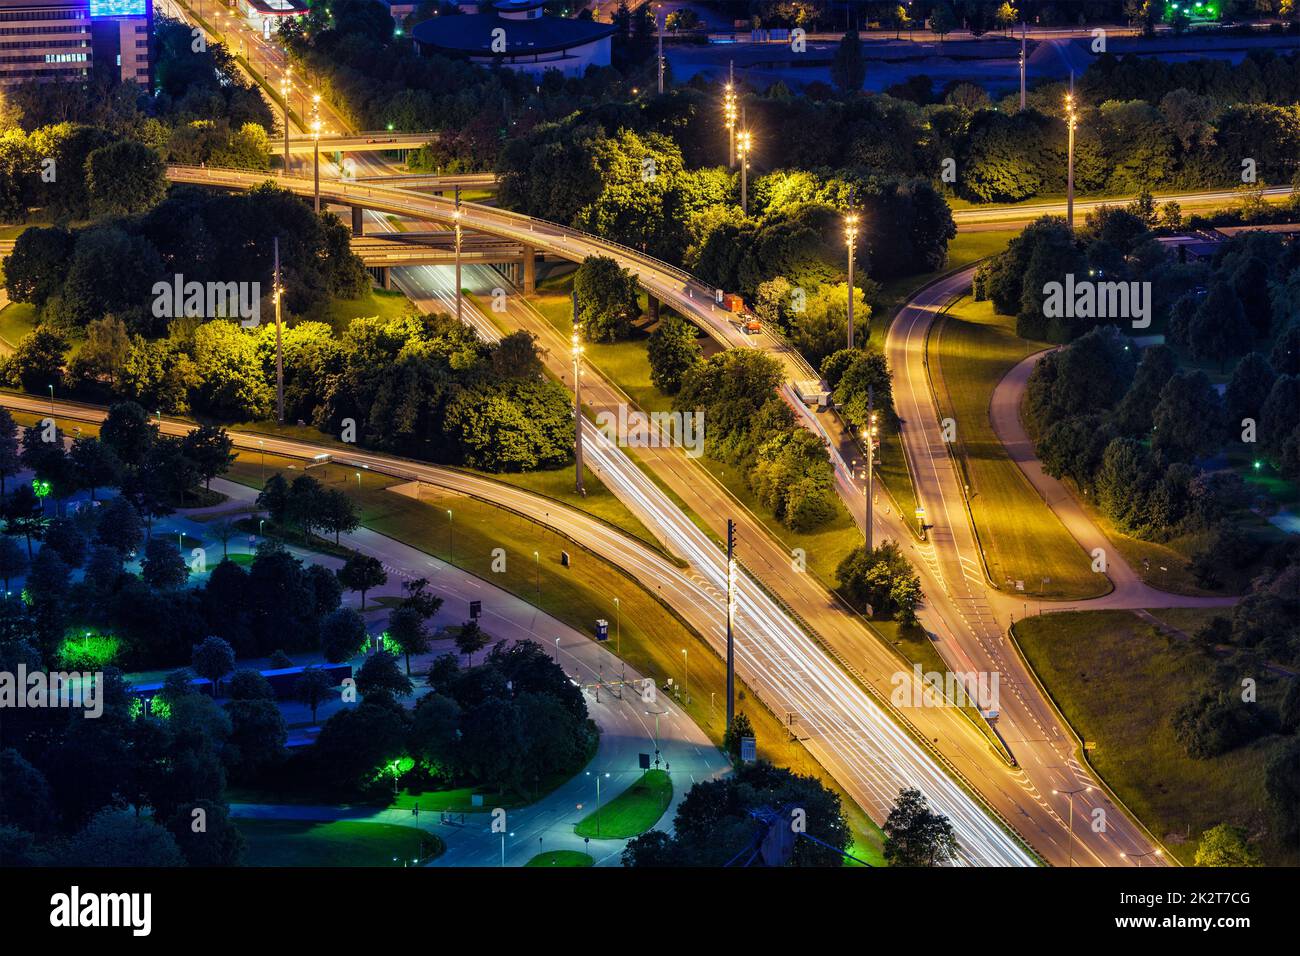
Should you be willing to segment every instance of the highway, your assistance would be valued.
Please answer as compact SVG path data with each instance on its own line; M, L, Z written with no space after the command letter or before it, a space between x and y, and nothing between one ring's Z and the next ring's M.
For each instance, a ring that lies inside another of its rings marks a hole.
M1043 216L1049 215L1065 217L1068 205L1063 200L1016 205L974 207L954 210L952 216L960 231L971 232L1004 230L1018 226L1023 226ZM1241 195L1235 190L1212 190L1199 192L1155 196L1157 205L1173 201L1183 207L1184 214L1192 207L1240 203ZM1087 213L1105 205L1125 205L1129 200L1120 198L1102 200L1075 200L1076 224L1081 224ZM1289 197L1292 191L1290 185L1263 188L1262 195L1267 201L1280 202Z
M974 550L942 548L942 539L917 547L917 564L928 597L922 620L936 636L936 646L953 669L1006 672L1002 687L1025 707L1022 715L1013 708L999 725L1021 766L1007 769L986 746L977 756L962 751L970 738L952 729L931 739L950 761L971 759L980 769L961 774L1010 821L1052 862L1063 862L1071 852L1064 830L1069 802L1052 791L1073 789L1085 772L1075 759L1071 742L1040 695L1015 661L1005 660L1003 623L990 608ZM576 261L592 253L612 255L657 297L688 315L727 346L765 347L783 361L789 395L790 381L813 376L805 361L784 344L768 335L746 337L712 301L707 291L683 272L624 247L573 230L472 203L462 204L464 227L520 241ZM619 476L601 475L621 499L666 543L700 570L720 562L713 543L690 540L698 531L636 467L614 468L609 447L593 456L595 465ZM323 180L322 196L425 221L446 222L450 219L451 202L398 189ZM1081 862L1117 864L1153 845L1113 804L1107 807L1112 824L1107 833L1095 834L1077 818L1075 833L1083 847ZM245 173L172 167L169 172L177 180L241 188L265 178ZM845 784L847 759L834 760L810 743L809 747L854 797L874 813L881 803L880 787L864 798L861 785ZM764 626L784 641L807 642L811 639L773 603ZM850 502L860 502L862 493L841 455L832 455L842 495ZM899 517L876 514L881 532L902 541L909 540ZM792 607L818 606L810 595L792 598L780 578L768 584ZM811 648L814 656L804 659L822 676L836 667L821 648ZM835 709L817 714L816 702L804 696L804 707L793 708L812 724ZM895 661L888 670L863 666L864 684L885 678L898 669ZM310 182L291 177L280 182L300 193L310 192ZM811 414L804 412L805 423L824 434L824 430ZM962 513L954 512L966 535L973 535ZM907 363L890 351L896 373ZM964 597L949 588L953 581L969 592ZM725 580L714 566L714 589ZM813 630L826 643L835 640L821 630ZM840 608L832 608L834 618L847 619ZM950 481L955 481L949 461L944 463ZM957 529L950 511L946 527ZM696 513L719 516L717 508ZM937 481L943 471L932 461ZM598 448L601 435L587 444ZM895 337L908 323L898 322Z

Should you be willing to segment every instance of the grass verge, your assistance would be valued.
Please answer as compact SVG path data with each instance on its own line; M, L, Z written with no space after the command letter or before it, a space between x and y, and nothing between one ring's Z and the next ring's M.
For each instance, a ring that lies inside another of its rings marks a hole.
M655 769L644 772L642 777L621 793L575 824L574 831L578 837L598 839L626 839L637 836L653 827L665 813L672 800L673 786L669 773Z
M995 387L1010 369L1042 346L1017 337L1011 327L1014 319L993 313L992 304L963 297L939 320L929 340L931 374L942 417L950 417L956 422L956 457L968 491L970 507L990 575L998 586L1011 592L1022 581L1025 593L1051 600L1076 600L1099 596L1110 590L1107 578L1092 571L1089 557L1007 454L991 425L989 408Z
M1183 864L1191 864L1201 832L1225 821L1259 834L1266 827L1263 766L1286 739L1274 734L1219 756L1202 760L1190 758L1174 737L1170 716L1200 687L1236 686L1235 678L1215 677L1214 663L1188 641L1162 635L1130 611L1054 612L1017 621L1013 631L1025 656L1085 745L1087 760L1109 786ZM1214 609L1184 609L1176 614L1177 626L1188 631L1216 614ZM1280 680L1258 676L1260 702L1275 705L1283 690ZM1296 865L1300 854L1264 843L1265 860L1276 865Z
M244 866L307 867L372 867L414 865L438 857L446 848L438 836L415 828L364 822L237 819L236 824L246 841Z

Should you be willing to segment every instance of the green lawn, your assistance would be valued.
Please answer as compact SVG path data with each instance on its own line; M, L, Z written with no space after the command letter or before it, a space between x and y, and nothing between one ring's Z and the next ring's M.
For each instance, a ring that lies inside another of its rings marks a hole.
M672 800L673 786L669 773L661 770L653 769L645 772L643 776L624 791L578 822L573 829L576 835L586 838L609 839L625 839L637 836L654 826L664 814Z
M7 351L12 351L21 339L35 328L37 316L36 306L30 303L11 303L0 310L0 345Z
M373 867L411 865L434 858L446 849L438 836L414 828L375 823L237 819L236 823L246 842L244 866L309 867Z
M1213 664L1187 641L1167 638L1130 611L1053 612L1017 621L1013 631L1028 660L1068 720L1088 746L1087 758L1103 779L1181 862L1191 863L1201 831L1225 821L1257 833L1266 822L1263 769L1269 757L1287 739L1274 735L1212 759L1190 759L1174 737L1169 718L1201 685L1240 690L1239 677L1234 671L1215 680ZM1190 632L1222 610L1155 611L1177 627ZM1259 681L1261 703L1275 703L1282 693L1281 681L1253 673ZM1267 861L1279 865L1300 864L1300 854L1265 846Z
M403 293L375 288L356 299L338 299L331 297L327 303L304 316L306 320L326 322L332 326L336 334L341 334L354 319L364 317L375 317L396 318L404 314L411 303Z
M978 260L1001 252L1012 238L1020 234L1021 227L1007 229L972 232L960 232L948 245L948 260L942 269L931 272L900 277L883 282L872 303L871 341L883 349L885 335L896 312L923 286L944 274L964 267Z
M573 867L578 868L594 866L594 861L589 854L572 850L555 850L541 853L531 858L524 866L529 867Z
M682 647L697 651L690 655L692 698L683 709L719 745L725 730L725 668L722 660L671 611L620 571L532 521L472 499L445 494L425 485L420 501L384 490L399 482L371 472L363 472L359 491L353 471L336 465L312 471L329 485L346 489L357 498L365 525L442 559L448 555L446 507L454 508L455 563L497 586L537 604L537 572L541 572L541 606L544 611L588 634L596 618L606 618L622 633L607 646L641 673L655 678L657 685L679 674ZM737 683L738 708L746 712L755 726L760 756L802 774L816 776L840 794L862 855L878 860L883 841L877 827L840 789L776 716L752 699L743 683ZM258 452L241 452L228 477L259 489L267 475L303 463L266 454L264 470ZM507 573L491 572L491 548L507 549ZM559 549L568 549L574 558L572 568L563 569L558 562ZM533 550L546 557L538 563L533 560ZM430 795L421 795L421 807Z
M989 407L995 386L1014 365L1043 346L1018 338L1013 331L1014 318L994 314L991 302L976 302L965 296L938 323L929 341L931 374L943 417L952 417L956 423L956 453L970 491L970 506L992 579L999 587L1012 592L1017 581L1023 581L1026 594L1052 599L1075 600L1098 596L1110 590L1109 580L1091 570L1091 559L1008 457L989 420Z

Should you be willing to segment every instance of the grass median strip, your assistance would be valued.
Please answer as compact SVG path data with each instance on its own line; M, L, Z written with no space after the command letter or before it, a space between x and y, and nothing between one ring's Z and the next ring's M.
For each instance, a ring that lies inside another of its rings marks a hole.
M420 864L440 855L445 848L439 837L416 828L366 822L334 821L330 822L241 818L234 821L246 842L244 866L303 867L389 867Z
M673 794L673 786L669 774L663 770L651 769L629 787L576 824L574 831L578 837L597 839L626 839L637 836L655 826L670 805Z
M967 484L971 510L992 579L1002 589L1051 600L1076 600L1099 596L1110 590L1107 578L1092 571L1089 556L1033 488L997 438L988 415L994 388L1014 365L1043 346L1018 338L1011 327L1015 319L994 314L991 302L978 302L963 296L937 324L929 341L933 381L942 416L955 420L959 463Z

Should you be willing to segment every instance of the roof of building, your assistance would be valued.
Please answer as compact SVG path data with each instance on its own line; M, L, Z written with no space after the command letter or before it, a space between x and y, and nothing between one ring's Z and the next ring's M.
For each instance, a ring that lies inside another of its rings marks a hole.
M495 12L435 17L416 25L412 32L416 42L451 52L477 56L491 56L518 57L564 50L597 41L614 33L615 25L598 23L593 21L543 16L529 19L513 19L500 16ZM499 54L492 50L493 30L498 28L504 29L505 51Z

